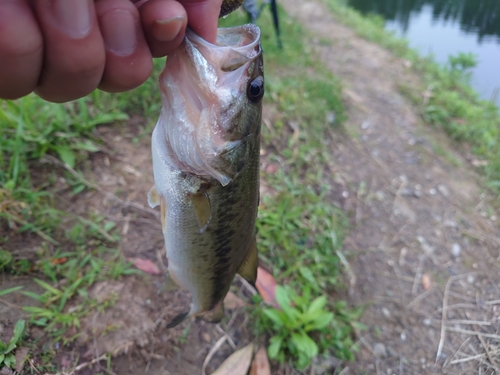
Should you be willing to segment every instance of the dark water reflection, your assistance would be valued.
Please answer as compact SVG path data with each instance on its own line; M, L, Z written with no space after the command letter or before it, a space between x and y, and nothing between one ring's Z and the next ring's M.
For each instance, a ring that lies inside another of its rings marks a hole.
M365 14L372 13L379 14L387 20L386 27L407 38L413 48L418 48L422 54L432 53L438 62L446 63L450 54L456 55L460 52L472 52L477 56L479 64L473 71L472 84L483 98L492 99L500 105L500 98L494 96L500 86L500 0L348 0L349 5Z
M365 14L370 13L376 13L382 16L387 20L395 21L399 23L401 28L405 31L407 30L412 16L421 12L424 6L428 5L432 6L432 16L434 20L458 21L462 30L468 33L475 33L478 37L480 43L484 37L494 37L500 42L500 0L382 0L378 1L368 0L348 0L350 5Z

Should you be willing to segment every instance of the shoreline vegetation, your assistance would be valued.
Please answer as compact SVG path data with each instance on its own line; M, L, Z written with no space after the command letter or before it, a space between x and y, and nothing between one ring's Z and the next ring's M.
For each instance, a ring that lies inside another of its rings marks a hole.
M450 56L447 64L443 66L434 61L431 57L423 57L415 50L409 47L407 40L396 36L393 32L387 31L384 26L385 21L380 16L374 15L364 16L354 9L347 6L345 0L323 0L328 6L335 18L343 24L351 28L361 37L386 48L396 56L407 61L408 65L421 77L423 85L421 92L403 86L399 88L401 92L411 99L418 109L424 121L433 126L443 129L451 139L460 143L470 149L472 165L478 168L485 177L486 185L496 194L500 193L500 116L499 109L493 102L480 98L478 93L471 87L469 69L477 65L474 55L466 53L460 53L455 56Z

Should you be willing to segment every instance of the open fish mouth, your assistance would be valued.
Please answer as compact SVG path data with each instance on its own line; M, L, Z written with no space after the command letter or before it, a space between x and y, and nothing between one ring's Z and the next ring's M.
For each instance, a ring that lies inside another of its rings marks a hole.
M247 92L249 81L253 79L256 73L262 71L262 65L259 28L253 25L245 25L219 30L216 44L212 44L203 39L190 30L187 31L185 40L179 49L168 57L165 71L160 78L164 105L162 117L164 118L164 133L167 145L174 160L180 170L197 175L217 179L222 185L226 185L235 177L236 171L224 171L219 155L228 154L228 150L240 148L238 143L243 141L253 130L239 126L240 118L247 107ZM168 113L175 113L177 118L172 118Z

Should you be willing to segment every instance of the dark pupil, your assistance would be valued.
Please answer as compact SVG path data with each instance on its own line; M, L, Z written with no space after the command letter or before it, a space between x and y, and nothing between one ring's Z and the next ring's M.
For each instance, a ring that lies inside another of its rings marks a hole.
M262 97L264 93L264 85L263 78L259 76L252 81L250 83L247 90L248 90L248 97L251 102L255 103L259 102Z
M251 84L250 90L250 94L255 97L257 97L260 95L261 91L261 86L259 83L253 82Z

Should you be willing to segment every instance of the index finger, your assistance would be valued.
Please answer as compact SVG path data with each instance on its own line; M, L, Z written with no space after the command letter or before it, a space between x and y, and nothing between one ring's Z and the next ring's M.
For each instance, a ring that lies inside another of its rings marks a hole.
M215 43L216 40L218 20L221 8L222 0L179 0L185 9L188 17L188 24L191 29L204 39L211 43Z

